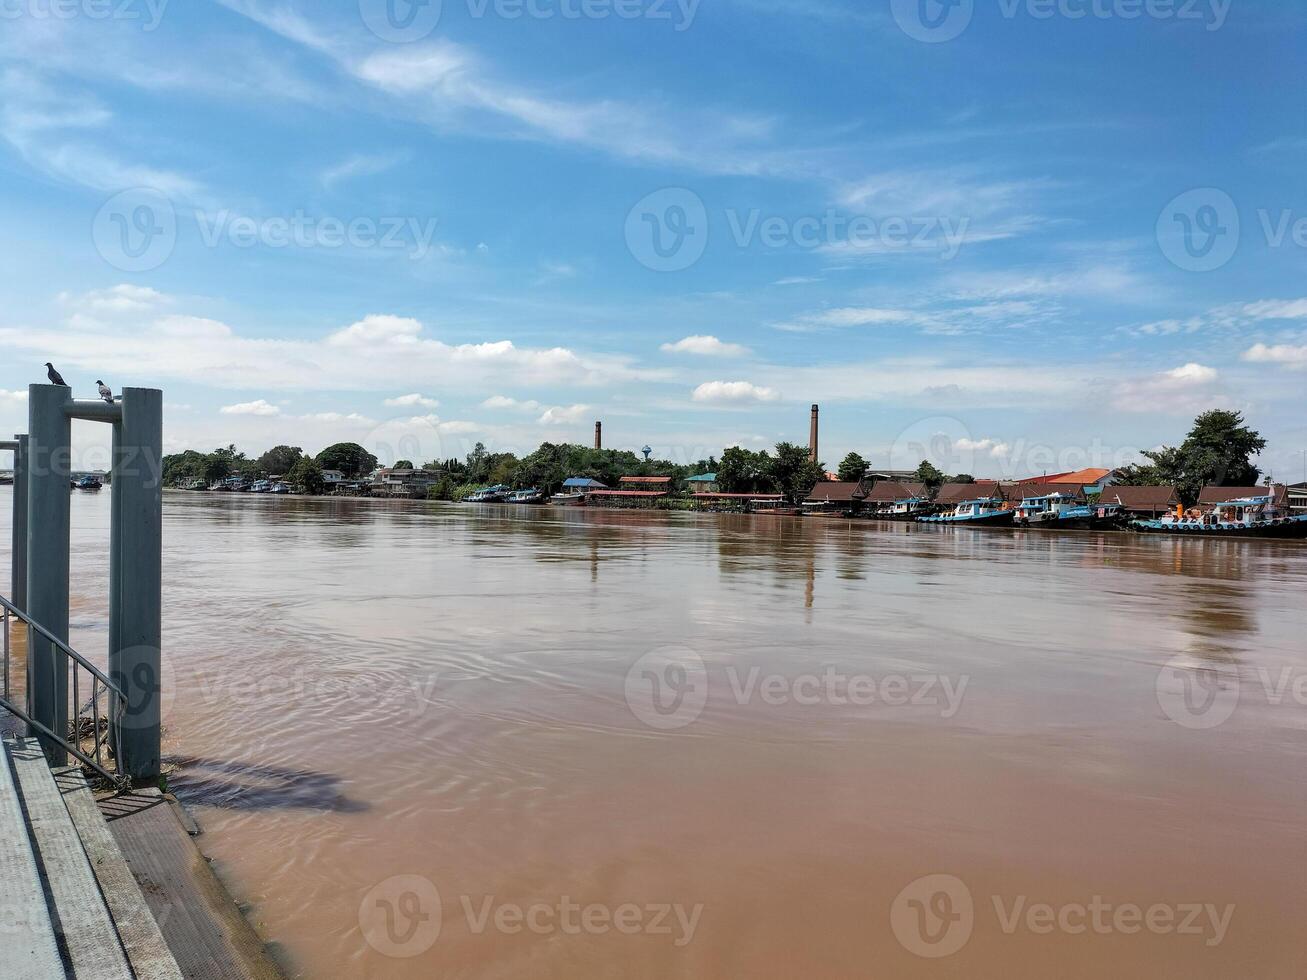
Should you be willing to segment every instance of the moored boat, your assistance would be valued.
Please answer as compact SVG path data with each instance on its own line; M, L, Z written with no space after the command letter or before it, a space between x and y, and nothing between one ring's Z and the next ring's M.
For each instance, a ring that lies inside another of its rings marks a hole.
M497 485L476 491L468 495L465 502L474 503L503 503L512 489L505 485Z
M1019 527L1034 529L1061 530L1114 530L1121 529L1125 520L1123 508L1118 504L1089 504L1082 501L1076 493L1064 490L1043 496L1025 497L1014 513L1014 524Z
M985 498L958 502L949 513L916 517L918 523L956 526L1012 526L1014 522L1015 512L1004 508L1003 502L997 499Z
M208 485L203 478L194 478L184 485L183 489L189 491L205 491L209 489Z
M923 516L928 516L930 505L929 499L925 497L912 497L887 503L870 510L864 510L853 515L859 517L872 520L899 522L912 522Z
M1207 513L1194 509L1159 519L1131 521L1131 528L1142 533L1156 533L1203 537L1254 537L1280 539L1307 538L1307 514L1292 514L1277 504L1275 497L1269 495L1241 498L1218 504Z
M549 497L548 504L555 506L586 506L588 496L591 491L608 489L606 485L594 479L579 477L572 477L564 481L560 492Z
M528 488L511 492L506 498L506 502L512 504L518 504L531 505L544 503L545 499L545 495L537 488Z
M100 491L103 487L103 483L97 476L91 475L87 475L82 477L73 484L76 489L87 491Z

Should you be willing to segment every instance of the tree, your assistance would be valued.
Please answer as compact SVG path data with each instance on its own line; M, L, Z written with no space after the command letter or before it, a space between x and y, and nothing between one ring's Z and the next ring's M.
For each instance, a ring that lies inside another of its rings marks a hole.
M868 466L865 459L855 452L850 452L841 463L837 472L839 480L849 482L859 481L865 476Z
M812 462L807 448L786 442L776 444L775 454L771 461L770 473L772 481L778 491L792 504L797 504L809 495L816 484L824 479L825 469L820 463Z
M316 458L320 468L338 470L350 477L355 477L372 472L377 467L377 458L358 444L346 442L332 445L320 452Z
M938 487L944 483L946 478L944 473L928 460L923 460L918 467L914 474L915 479L933 489Z
M259 457L256 464L261 471L269 475L288 474L303 455L302 448L280 445L269 450Z
M722 491L728 493L749 493L764 492L772 488L771 477L771 459L765 451L753 452L741 447L730 447L725 450L717 470L717 482Z
M163 462L162 479L165 485L177 485L199 476L204 476L207 459L205 455L193 450L187 450L182 453L165 456Z
M1251 460L1268 445L1260 433L1246 426L1243 416L1238 411L1212 410L1198 416L1180 450L1184 458L1185 479L1198 485L1237 486L1253 486L1258 484L1262 472Z
M405 469L411 470L415 468L413 462L407 459L397 460L392 469L400 470Z
M321 466L313 458L306 456L301 456L290 469L287 475L289 482L293 485L302 488L303 492L314 495L322 493L325 487Z
M1116 482L1123 485L1152 485L1175 486L1184 504L1193 505L1197 500L1204 486L1254 486L1260 481L1261 471L1251 460L1266 447L1266 440L1256 431L1246 426L1242 415L1237 411L1212 410L1199 415L1183 443L1178 447L1167 447L1142 453L1150 462L1126 467L1118 472Z
M974 476L970 474L962 473L953 476L946 481L957 484L973 484L976 482Z

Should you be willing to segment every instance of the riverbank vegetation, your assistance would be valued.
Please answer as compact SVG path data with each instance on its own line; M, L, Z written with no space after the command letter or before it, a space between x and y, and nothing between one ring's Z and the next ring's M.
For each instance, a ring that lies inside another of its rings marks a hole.
M615 488L623 477L670 477L675 486L694 476L715 472L717 489L724 493L780 494L794 504L804 499L816 483L826 478L824 464L810 461L808 448L783 441L770 450L755 451L736 446L725 449L720 458L710 457L688 464L642 457L633 452L545 442L524 458L509 452L495 453L479 442L463 459L438 460L415 466L413 460L400 460L392 469L420 471L429 499L460 501L478 489L491 485L537 488L549 495L557 492L567 477L586 477ZM1215 410L1198 415L1182 444L1142 453L1149 462L1121 468L1114 480L1117 484L1175 486L1185 504L1193 504L1204 486L1254 486L1262 474L1252 460L1267 444L1237 411ZM378 467L378 458L358 443L337 442L311 457L301 447L278 445L253 459L231 444L206 454L190 450L164 458L163 479L167 486L180 486L199 478L210 484L235 476L251 480L272 477L284 479L300 492L315 494L331 488L322 472L335 471L349 481L365 481ZM913 477L933 490L945 483L975 483L971 474L947 475L929 461L922 461ZM850 482L861 479L870 466L857 452L848 454L839 465L837 478Z

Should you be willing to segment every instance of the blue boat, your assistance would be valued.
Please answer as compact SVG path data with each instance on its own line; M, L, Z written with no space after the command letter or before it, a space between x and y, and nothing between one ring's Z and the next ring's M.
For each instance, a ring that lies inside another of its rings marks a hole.
M1195 511L1154 520L1134 520L1130 526L1141 533L1157 533L1207 538L1216 537L1254 537L1284 539L1296 539L1307 538L1307 514L1297 515L1282 509L1270 495L1241 498L1217 504L1209 514Z
M103 483L97 476L91 475L85 475L72 485L77 489L87 491L100 491L103 487Z
M1124 519L1124 509L1118 504L1103 504L1091 505L1083 502L1078 492L1071 490L1062 490L1043 496L1025 497L1015 511L1015 526L1036 529L1073 530L1102 530L1121 529Z
M980 526L1009 527L1013 525L1015 516L1014 511L1005 509L1003 500L993 498L986 498L958 502L950 513L919 517L915 518L919 523L954 526Z

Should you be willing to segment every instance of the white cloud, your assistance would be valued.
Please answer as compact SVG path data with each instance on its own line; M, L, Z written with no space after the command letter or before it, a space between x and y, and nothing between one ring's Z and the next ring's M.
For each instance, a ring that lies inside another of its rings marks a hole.
M0 402L26 402L29 394L25 391L19 390L11 391L0 388Z
M575 404L565 407L557 406L546 409L538 420L542 424L573 424L581 421L590 410L591 406L583 404Z
M956 450L966 452L985 453L994 458L1003 458L1010 452L1010 445L995 439L989 438L974 440L964 437L955 441L953 445Z
M758 385L745 381L714 381L701 384L693 391L692 398L695 402L708 403L741 404L777 401L781 398L780 392L773 388Z
M440 401L418 393L413 393L391 398L385 399L384 404L388 407L420 407L433 408L438 407Z
M1243 315L1252 320L1297 319L1307 318L1307 298L1292 300L1266 300L1249 303L1240 308Z
M120 284L103 290L92 290L82 294L61 293L58 297L60 303L77 311L116 314L141 312L155 309L169 302L169 298L153 288L124 284Z
M360 154L352 155L322 172L320 180L323 186L329 188L340 181L360 177L373 176L386 172L408 157L404 154Z
M500 395L494 395L482 402L481 407L493 410L511 410L529 412L534 412L540 409L540 403L535 400L519 400L512 397Z
M221 414L228 415L238 415L268 417L278 416L282 413L279 408L263 399L258 399L253 401L220 407Z
M1231 402L1218 384L1219 372L1212 368L1193 362L1146 377L1128 378L1117 383L1114 388L1113 407L1121 411L1141 413L1153 412L1170 415L1187 415L1213 408L1227 407Z
M1268 345L1259 342L1243 353L1242 357L1244 361L1255 363L1273 363L1280 364L1293 368L1307 368L1307 345Z
M1169 371L1164 372L1165 377L1175 384L1187 386L1205 384L1212 382L1217 378L1218 372L1212 368L1191 362Z
M156 382L177 379L217 387L272 390L390 390L432 385L460 391L482 391L502 383L583 386L668 378L668 371L641 369L625 354L584 355L566 348L521 348L508 340L452 345L426 335L423 324L412 318L374 314L320 338L245 337L219 320L171 313L151 319L137 314L105 314L94 321L74 319L59 328L0 328L0 347L31 352L69 367L123 378L144 377ZM107 330L100 318L117 326Z
M336 424L341 423L353 423L365 425L375 424L375 420L359 413L321 412L295 416L296 418L304 421ZM250 413L254 414L267 414L265 413Z
M661 351L673 353L689 353L707 356L742 356L748 354L748 349L741 345L724 342L712 335L692 335L675 342L662 344Z

